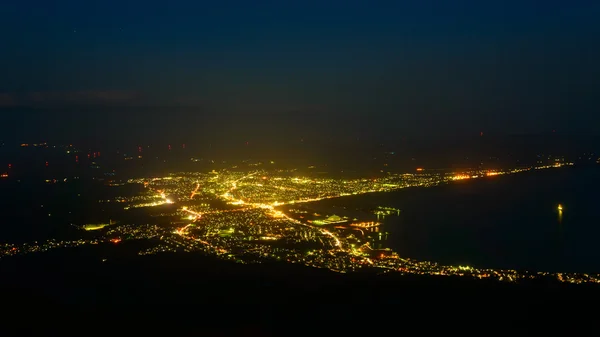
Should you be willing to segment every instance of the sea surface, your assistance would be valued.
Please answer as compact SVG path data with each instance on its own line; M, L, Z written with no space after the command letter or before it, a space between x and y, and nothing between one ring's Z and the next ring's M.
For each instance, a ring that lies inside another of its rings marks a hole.
M388 233L381 244L396 251L400 256L452 265L544 271L581 272L600 272L600 166L588 167L570 167L535 171L507 176L498 176L462 181L431 188L412 188L390 193L380 193L323 201L322 206L332 209L371 209L377 206L395 207L401 209L401 214L384 217L379 231ZM558 205L563 206L563 211L559 212Z

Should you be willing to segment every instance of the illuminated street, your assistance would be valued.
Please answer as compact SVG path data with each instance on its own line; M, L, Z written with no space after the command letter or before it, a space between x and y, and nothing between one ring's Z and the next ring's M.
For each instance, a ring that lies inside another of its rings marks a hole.
M138 184L144 187L143 194L117 197L113 200L101 200L102 203L123 203L126 211L137 209L162 209L155 217L168 219L172 226L156 225L111 224L87 225L81 229L97 232L98 236L92 239L69 241L52 240L42 243L2 246L1 256L5 257L14 255L47 251L51 249L101 243L105 242L116 245L141 240L155 243L139 251L138 255L143 255L173 252L199 252L242 263L258 263L269 260L281 261L342 272L350 272L373 267L383 272L396 272L408 274L468 276L478 278L490 278L510 282L540 277L551 277L561 281L574 283L599 282L600 277L586 274L556 274L502 270L477 269L466 266L444 266L433 262L417 261L399 256L389 249L373 249L366 238L366 234L378 231L379 222L350 219L333 216L327 219L308 220L309 215L297 206L321 200L368 193L387 192L409 187L429 187L460 180L519 173L530 169L516 169L508 171L478 171L447 174L436 173L397 174L375 179L352 179L314 178L295 176L285 172L252 171L248 173L224 170L217 173L183 173L161 178L144 178L128 180L128 184ZM382 206L373 211L378 218L401 213L398 209ZM533 169L555 168L561 165L552 165Z

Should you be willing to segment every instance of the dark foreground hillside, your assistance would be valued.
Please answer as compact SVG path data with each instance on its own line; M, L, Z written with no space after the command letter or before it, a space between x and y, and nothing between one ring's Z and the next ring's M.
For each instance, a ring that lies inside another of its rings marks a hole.
M158 335L163 336L263 336L384 334L390 335L438 333L504 335L508 334L552 332L591 332L595 304L600 297L597 287L569 286L545 283L517 285L441 277L409 277L389 274L385 275L360 274L346 275L286 264L239 265L191 254L144 257L103 262L80 255L41 254L37 256L22 257L0 260L1 292L3 309L1 335L60 336Z

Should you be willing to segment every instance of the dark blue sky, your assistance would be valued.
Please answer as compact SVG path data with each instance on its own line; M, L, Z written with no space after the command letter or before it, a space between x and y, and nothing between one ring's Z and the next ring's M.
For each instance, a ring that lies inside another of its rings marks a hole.
M600 89L600 2L596 1L286 1L49 1L7 1L0 6L0 105L7 108L21 105L53 109L36 115L36 123L26 120L34 115L23 113L11 130L44 125L53 118L76 123L103 115L97 109L78 116L55 112L64 108L95 106L136 106L193 107L178 115L200 123L226 116L268 123L273 119L284 125L303 120L320 124L343 120L352 130L383 125L396 133L448 132L545 132L555 129L571 133L594 133L599 121ZM148 112L135 114L157 120L160 113ZM111 122L123 117L123 113L104 114Z

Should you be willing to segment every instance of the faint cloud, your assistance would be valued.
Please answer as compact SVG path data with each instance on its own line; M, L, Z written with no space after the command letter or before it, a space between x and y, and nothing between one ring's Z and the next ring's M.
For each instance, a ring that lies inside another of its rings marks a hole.
M207 100L203 97L195 95L190 95L192 96L180 96L176 97L173 101L173 104L177 106L186 106L192 107L199 106L203 106L207 104Z
M0 107L33 106L57 106L80 105L135 105L141 102L142 95L134 91L106 90L87 90L83 91L42 91L18 93L12 92L0 92Z
M101 104L130 104L136 102L140 96L137 92L129 91L101 90L88 90L84 91L51 91L33 92L26 95L26 100L33 105L49 105L76 104L90 105Z
M9 93L0 93L0 107L10 107L18 105L17 102L17 101L14 95Z
M325 113L329 110L327 106L314 104L274 103L246 103L238 102L229 106L234 111L245 113L254 113L277 114L295 113L312 114L320 114Z

